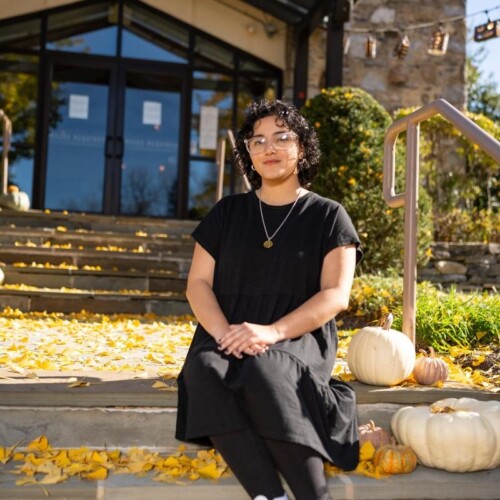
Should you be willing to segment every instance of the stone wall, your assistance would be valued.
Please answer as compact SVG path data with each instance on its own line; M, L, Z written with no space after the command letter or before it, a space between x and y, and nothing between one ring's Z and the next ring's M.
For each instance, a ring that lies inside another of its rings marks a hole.
M464 109L466 100L465 85L466 39L466 26L464 20L446 24L444 27L450 34L448 49L445 56L432 56L427 53L428 44L435 27L418 30L407 30L411 44L408 54L404 59L398 59L392 54L400 35L394 28L401 28L465 15L465 0L445 0L438 2L434 0L358 0L351 13L351 22L346 25L346 30L365 29L373 30L370 34L377 39L377 52L375 60L365 57L365 44L368 33L349 32L350 43L348 52L343 58L343 85L359 87L367 91L390 112L402 107L421 106L438 98L443 98L459 109ZM314 97L324 85L326 31L319 27L311 36L309 46L310 53L308 79L308 98Z
M447 287L456 284L457 289L466 291L479 290L496 291L500 290L500 244L494 243L485 244L477 243L435 243L432 247L432 258L426 267L418 269L418 281L427 281Z

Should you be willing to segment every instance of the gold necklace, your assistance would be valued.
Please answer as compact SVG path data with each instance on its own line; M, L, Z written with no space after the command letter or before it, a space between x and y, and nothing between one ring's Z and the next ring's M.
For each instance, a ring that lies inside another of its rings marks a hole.
M269 236L265 222L263 214L262 206L262 202L260 196L258 197L259 201L259 205L261 218L265 234L267 239L263 243L263 247L267 249L271 248L273 245L272 239L273 239L281 228L283 226L293 210L300 196L300 190L295 200L295 201L286 216L283 220L279 226L271 236Z

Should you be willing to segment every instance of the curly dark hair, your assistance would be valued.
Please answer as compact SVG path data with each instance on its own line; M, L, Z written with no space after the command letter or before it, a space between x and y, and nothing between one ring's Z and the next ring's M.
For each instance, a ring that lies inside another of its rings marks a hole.
M261 177L257 172L251 169L252 163L250 156L245 146L244 140L253 136L255 123L263 118L270 116L275 116L277 125L285 127L297 134L299 143L303 153L303 158L299 160L298 169L299 182L302 187L309 187L317 172L320 156L319 142L315 130L293 105L279 100L264 100L252 103L247 107L245 118L236 136L236 146L233 151L233 157L241 173L246 175L252 187L257 190L261 185Z

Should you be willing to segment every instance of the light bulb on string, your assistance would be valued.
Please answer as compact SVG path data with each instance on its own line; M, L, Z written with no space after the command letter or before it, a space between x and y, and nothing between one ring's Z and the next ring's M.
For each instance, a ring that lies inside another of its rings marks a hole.
M409 36L405 35L400 38L394 49L394 56L398 57L400 59L404 59L408 53L410 46L410 41Z
M370 59L375 59L376 57L377 46L377 42L376 38L371 35L368 35L365 42L365 56Z
M485 24L479 25L474 28L474 41L479 42L485 41L494 38L500 37L500 20L491 21L489 17L488 11L486 9L485 14L487 18L487 22Z
M436 56L441 56L445 55L447 50L449 39L449 32L445 31L442 24L440 22L438 29L433 33L428 49L428 54Z
M344 55L348 55L349 49L350 49L351 39L349 35L345 34L344 33L343 40L343 53Z

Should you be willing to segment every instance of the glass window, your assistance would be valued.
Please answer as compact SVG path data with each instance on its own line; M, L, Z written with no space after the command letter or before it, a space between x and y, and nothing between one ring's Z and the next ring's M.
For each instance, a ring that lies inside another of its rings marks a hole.
M221 67L229 69L234 69L234 52L202 36L196 36L195 40L194 59L196 67L201 68L219 68Z
M32 199L32 191L35 143L38 73L38 57L3 54L0 57L0 106L12 123L12 133L9 157L8 181L18 185L21 191L26 192ZM2 145L0 140L0 150Z
M103 69L59 65L54 67L51 89L51 99L50 128L48 144L46 186L45 193L45 206L50 209L92 212L101 212L103 208L104 166L109 88L109 72Z
M126 57L180 63L188 62L189 42L189 31L173 21L155 15L148 10L136 5L124 7L124 28L122 42L122 55Z
M51 14L48 18L48 33L47 48L51 50L94 54L112 56L116 55L117 42L118 2L103 2Z
M262 63L255 59L242 54L239 57L239 67L238 65L240 71L245 71L249 72L269 74L269 68Z
M24 50L37 49L40 47L40 40L41 24L40 19L32 19L13 23L11 22L3 22L0 28L0 47L2 50L9 49L20 49Z
M124 135L124 154L121 165L121 213L132 215L174 217L177 211L178 171L181 115L181 81L176 77L165 75L129 72L127 76L125 100Z
M216 116L211 115L213 120L216 120L216 139L221 137L227 138L227 130L231 128L232 122L233 96L233 85L232 78L228 75L204 72L195 72L194 77L192 97L192 112L190 142L190 152L191 156L201 156L215 158L216 152L216 147L210 147L210 141L204 141L201 135L201 115L203 107L210 108L217 108Z
M189 190L188 211L189 217L193 219L201 219L210 210L217 200L216 199L217 167L215 161L191 160L190 165ZM223 189L223 196L229 194L230 190L230 182L232 171L232 166L230 161L225 162Z
M238 105L237 114L238 112L238 123L241 123L246 106L255 100L264 98L270 100L278 98L278 80L275 78L262 76L249 76L241 75L239 80Z

